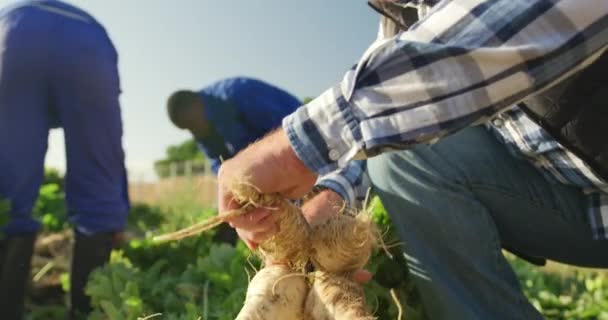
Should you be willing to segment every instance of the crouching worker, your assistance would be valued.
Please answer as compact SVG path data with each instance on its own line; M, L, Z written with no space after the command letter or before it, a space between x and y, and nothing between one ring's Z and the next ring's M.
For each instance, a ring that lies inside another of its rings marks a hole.
M44 163L49 130L55 127L63 127L65 137L67 165L66 180L66 196L69 220L75 227L75 239L71 271L70 318L74 319L79 314L86 315L90 310L90 300L83 292L90 272L108 260L115 235L125 227L129 207L122 144L122 127L119 100L120 90L116 51L104 28L92 17L84 11L59 1L25 1L0 13L0 41L2 48L0 63L0 197L10 201L9 221L0 231L3 235L0 245L0 308L3 320L21 319L23 315L25 290L30 271L30 265L35 239L41 225L30 216L44 173Z

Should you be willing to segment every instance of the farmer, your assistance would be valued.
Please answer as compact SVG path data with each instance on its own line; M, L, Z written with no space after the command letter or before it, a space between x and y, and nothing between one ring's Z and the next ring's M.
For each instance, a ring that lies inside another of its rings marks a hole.
M608 1L576 0L485 1L479 0L425 1L380 1L370 3L383 15L379 36L355 67L346 73L344 80L284 119L283 126L223 164L219 174L220 214L236 206L227 188L234 177L246 176L264 193L278 192L288 197L298 197L308 192L318 176L360 166L354 159L367 159L367 170L375 192L379 195L404 243L403 252L431 319L542 319L538 311L527 301L510 266L500 251L503 247L536 260L549 259L580 266L608 268L608 107ZM268 209L261 208L230 221L251 248L272 235L276 229ZM302 209L311 223L338 210L326 210L325 189ZM417 7L421 20L413 25L411 7Z
M115 235L125 227L129 207L123 149L121 145L122 129L119 99L120 90L116 51L104 28L92 17L84 11L59 1L45 0L22 2L0 13L0 40L2 44L0 75L0 197L10 201L9 221L0 229L4 237L0 241L0 309L2 319L21 319L24 307L24 294L36 235L41 225L30 215L43 177L49 129L62 126L65 135L67 164L66 193L69 221L75 226L75 238L70 279L71 319L90 310L89 301L83 290L92 269L102 265L108 260Z
M171 121L176 127L190 131L202 151L210 162L212 170L216 175L222 161L230 158L249 144L261 138L272 130L280 126L283 118L297 109L302 104L297 98L286 92L269 84L256 79L241 77L235 77L218 81L197 92L186 90L175 91L168 99L167 104L168 115Z

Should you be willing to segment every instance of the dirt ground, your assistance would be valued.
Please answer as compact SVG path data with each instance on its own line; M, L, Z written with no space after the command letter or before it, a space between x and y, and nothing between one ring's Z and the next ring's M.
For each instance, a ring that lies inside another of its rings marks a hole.
M35 244L34 255L32 259L31 278L32 279L28 288L29 303L34 305L41 304L45 305L60 304L64 304L64 292L62 288L62 275L69 271L73 241L73 235L72 230L68 229L59 233L45 234L39 235Z

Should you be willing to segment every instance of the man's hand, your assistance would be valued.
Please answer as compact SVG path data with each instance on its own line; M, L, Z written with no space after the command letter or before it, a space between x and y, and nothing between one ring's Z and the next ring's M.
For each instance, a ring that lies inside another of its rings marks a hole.
M256 248L257 244L270 237L278 231L277 224L277 215L272 214L272 210L264 209L259 209L249 214L239 217L230 220L230 225L236 228L240 238L244 240L250 248ZM344 201L339 194L331 190L327 189L314 196L303 204L302 212L307 222L312 226L318 225L324 222L332 216L340 214Z
M238 208L239 204L234 200L230 191L230 184L237 179L243 180L257 188L263 194L277 193L290 198L298 198L310 191L316 179L316 174L306 167L293 151L283 130L278 129L263 139L251 145L231 159L223 163L218 174L218 203L220 215L225 212ZM237 229L239 235L252 250L257 244L274 234L277 230L276 216L273 210L258 208L245 215L229 220L230 225Z
M373 276L369 271L361 269L354 272L351 276L354 281L364 284L370 281L373 277Z
M340 195L334 191L329 189L326 189L317 194L307 201L306 201L302 207L303 214L307 222L312 226L319 225L326 221L331 217L340 214L341 209L344 207L344 201Z
M341 214L341 211L344 206L344 199L337 193L329 189L326 189L314 196L302 205L302 211L305 218L310 225L313 226L321 224L333 216ZM355 281L362 284L369 282L372 278L372 274L366 270L358 270L352 273L351 278Z

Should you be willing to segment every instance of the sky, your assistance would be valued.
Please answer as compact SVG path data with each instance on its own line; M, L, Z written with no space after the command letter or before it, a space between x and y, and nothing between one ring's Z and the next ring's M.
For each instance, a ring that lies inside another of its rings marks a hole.
M122 89L121 102L124 131L123 144L126 155L126 162L130 180L149 180L154 178L152 166L154 161L163 158L166 147L189 138L188 133L174 128L166 117L165 102L167 97L176 89L199 89L221 78L240 75L262 79L280 87L298 97L314 97L341 79L346 70L354 64L373 40L377 32L378 16L363 0L310 0L306 1L286 0L144 0L68 0L73 4L89 12L106 28L119 54L119 68ZM58 129L51 132L45 165L64 170L65 162L62 131ZM0 0L0 7L17 1Z

